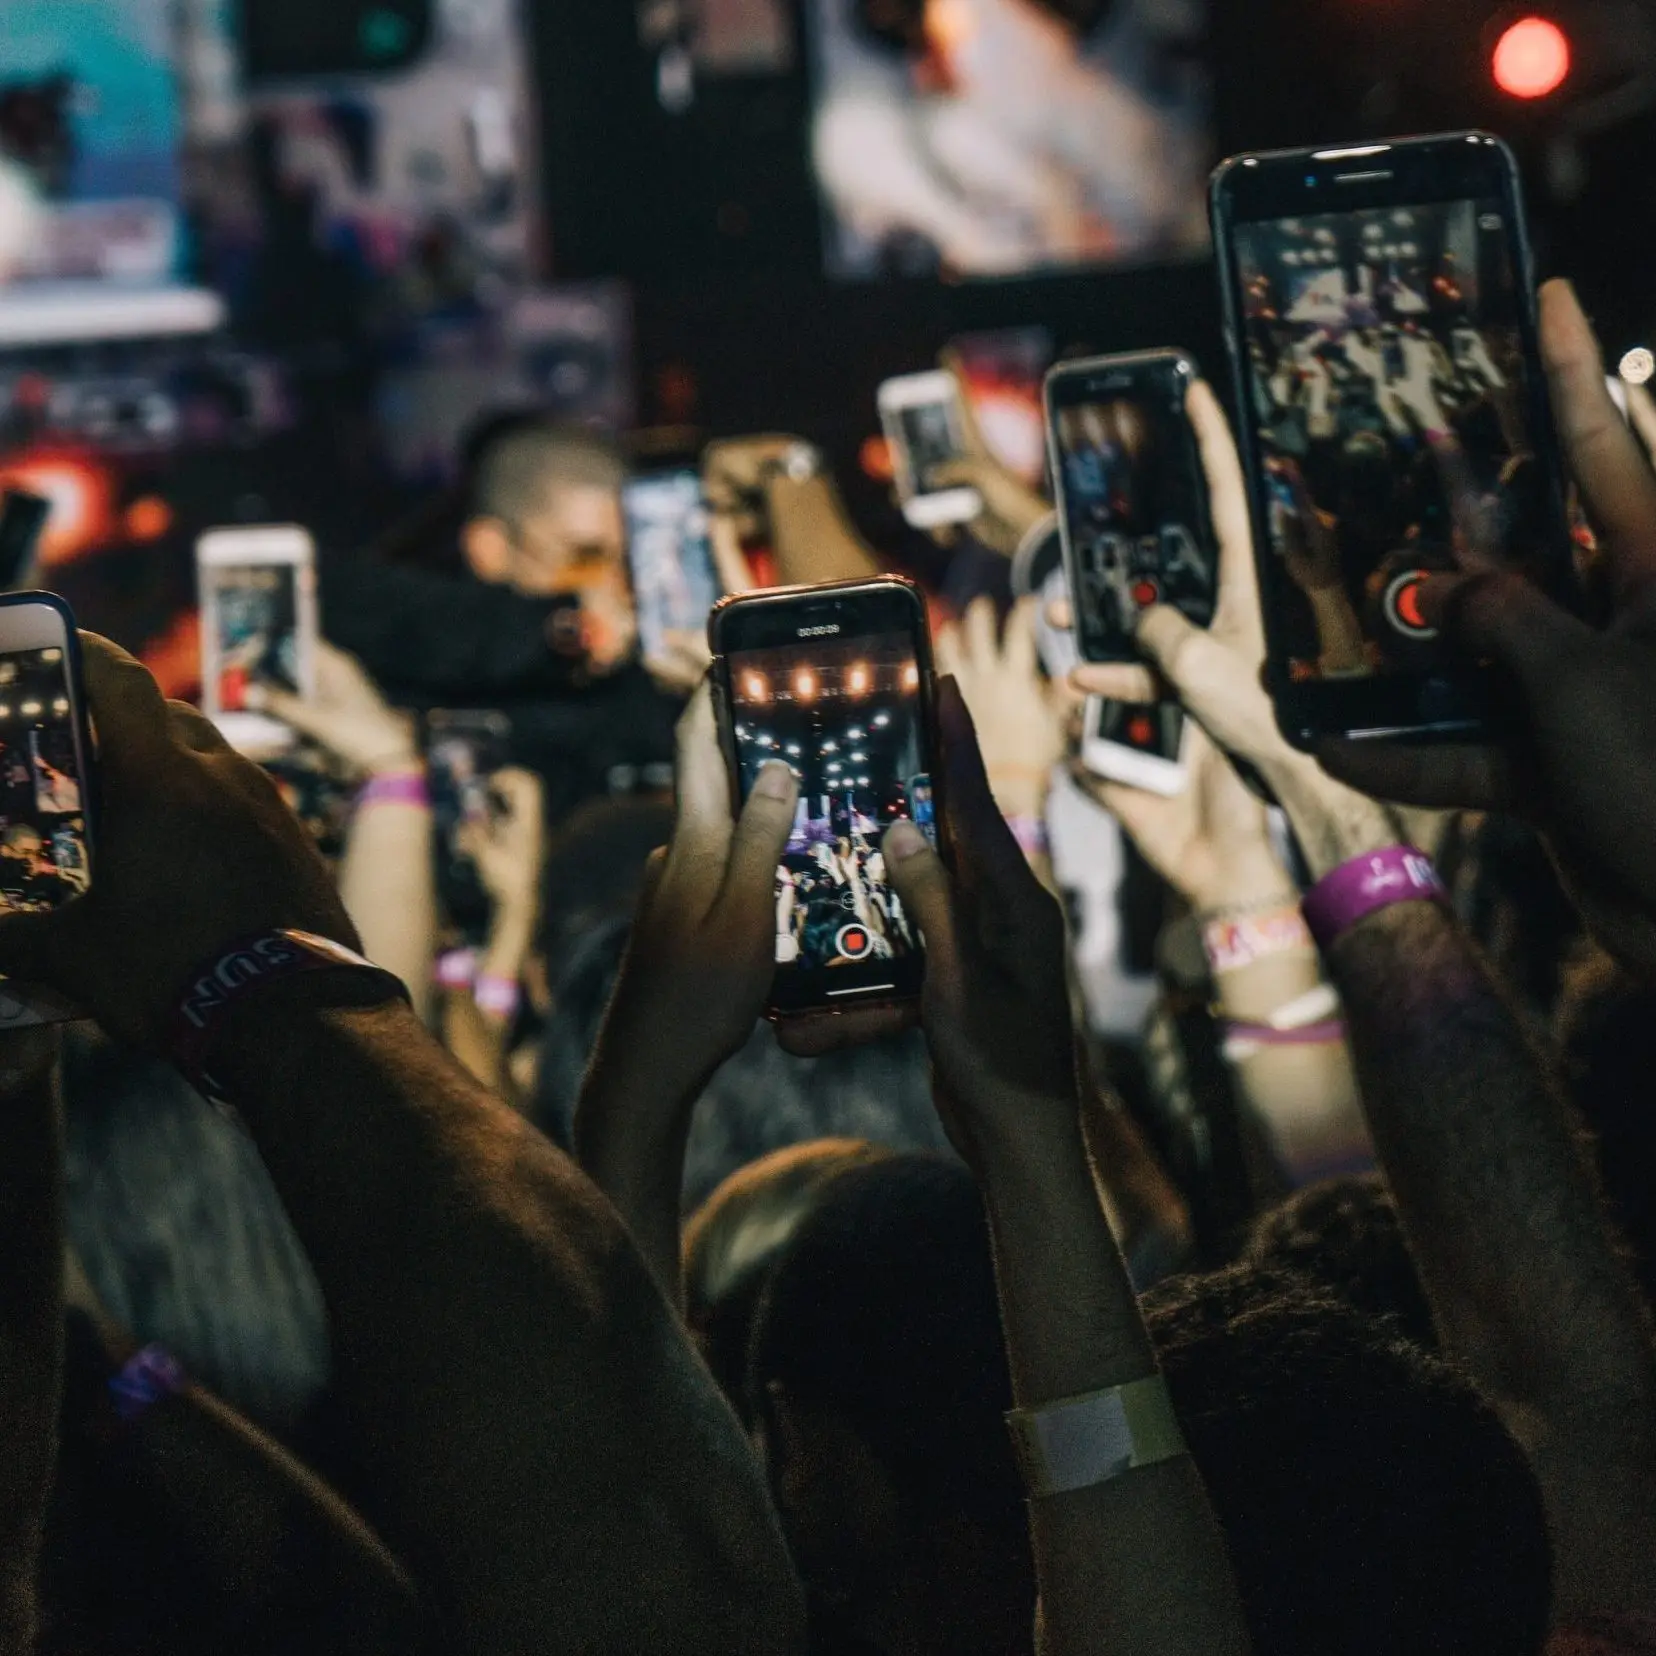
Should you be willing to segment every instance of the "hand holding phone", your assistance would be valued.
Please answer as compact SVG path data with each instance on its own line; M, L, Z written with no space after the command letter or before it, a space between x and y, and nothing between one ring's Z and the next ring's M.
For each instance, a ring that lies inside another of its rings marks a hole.
M888 379L878 389L878 405L884 431L892 454L897 488L906 520L915 528L928 529L972 521L982 509L982 499L976 488L940 485L931 480L935 469L966 456L964 413L959 382L949 371L934 371Z
M1571 552L1555 436L1538 352L1528 244L1515 163L1506 147L1486 134L1459 134L1340 149L1236 157L1213 176L1211 207L1241 420L1240 447L1253 509L1270 691L1285 732L1303 748L1328 735L1379 737L1427 733L1476 739L1490 730L1498 694L1488 669L1451 653L1420 607L1420 588L1432 574L1473 567L1514 570L1559 602L1573 603ZM1307 436L1260 402L1255 386L1312 339L1328 361L1343 357L1350 371L1336 386L1329 424ZM1295 563L1313 513L1332 533L1339 591L1307 590ZM1274 479L1285 461L1295 463L1306 487L1291 511ZM1456 370L1452 416L1442 366ZM1520 366L1516 385L1496 361Z
M1185 715L1177 702L1132 703L1091 695L1085 704L1080 758L1086 770L1099 777L1169 797L1178 794L1186 784L1186 772L1183 760L1186 731Z
M1134 635L1140 612L1157 603L1171 603L1196 625L1206 625L1213 612L1215 580L1206 490L1184 407L1189 386L1195 381L1194 365L1181 353L1164 351L1098 358L1060 365L1047 378L1046 403L1064 558L1080 655L1086 661L1129 661L1137 658Z
M313 544L307 532L292 525L211 531L198 542L197 561L202 633L203 708L233 747L253 758L279 755L293 746L294 730L281 719L254 709L260 690L273 690L307 698L314 695L318 629Z
M891 824L908 819L934 834L937 817L932 667L923 599L911 583L891 576L868 580L760 592L723 600L709 622L720 722L738 810L775 760L787 766L798 786L797 815L775 874L775 977L769 1011L779 1020L915 1001L924 972L921 939L891 889L881 845Z

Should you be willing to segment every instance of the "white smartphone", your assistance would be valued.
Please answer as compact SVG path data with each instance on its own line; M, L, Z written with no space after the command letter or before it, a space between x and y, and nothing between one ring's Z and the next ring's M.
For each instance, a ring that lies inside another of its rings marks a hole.
M197 546L198 591L200 600L203 708L234 748L257 759L286 753L294 745L294 733L285 723L249 705L249 690L275 687L307 698L314 693L318 624L313 543L307 532L293 525L213 530L202 537Z
M1185 786L1187 774L1183 759L1186 715L1173 701L1144 704L1123 702L1091 695L1085 703L1081 755L1084 766L1096 775L1166 796L1177 795Z
M878 405L882 426L892 455L895 479L905 518L914 528L927 529L969 521L980 514L983 504L977 490L967 487L930 488L927 479L935 467L965 455L964 418L957 381L945 371L932 371L888 379L878 387Z
M93 877L92 750L81 678L78 638L72 613L60 599L41 592L0 597L0 927L11 913L49 913L89 891ZM0 1029L56 1022L80 1015L46 991L0 981Z

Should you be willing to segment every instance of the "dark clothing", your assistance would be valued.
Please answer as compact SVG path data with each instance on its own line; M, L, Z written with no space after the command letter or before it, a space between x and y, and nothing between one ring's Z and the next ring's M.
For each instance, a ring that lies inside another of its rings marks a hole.
M546 784L548 819L554 821L587 798L666 779L666 770L645 778L647 768L671 766L679 702L659 691L643 667L632 665L588 681L581 661L554 650L548 626L556 613L574 607L574 598L535 599L467 577L458 579L366 560L324 560L319 577L323 629L329 640L357 657L392 701L410 709L500 709L512 719L512 760L540 774Z

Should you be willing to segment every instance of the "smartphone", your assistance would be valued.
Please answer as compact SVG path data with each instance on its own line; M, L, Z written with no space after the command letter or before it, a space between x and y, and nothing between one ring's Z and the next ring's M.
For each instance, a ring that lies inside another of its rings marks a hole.
M1197 626L1208 626L1214 611L1217 575L1205 480L1184 400L1197 372L1188 355L1165 350L1096 358L1059 365L1046 377L1045 400L1061 537L1079 654L1089 662L1137 660L1135 633L1139 612L1156 603L1172 604Z
M318 627L313 541L303 529L291 525L210 530L196 544L201 625L203 708L233 747L254 758L285 754L294 744L294 732L279 720L250 706L249 691L256 687L281 689L303 696L313 695Z
M669 631L701 633L720 592L699 475L693 468L682 468L629 479L623 493L630 565L642 651L646 659L662 655Z
M941 370L888 379L878 389L878 405L883 429L892 453L894 475L906 522L921 530L970 521L981 512L981 497L972 487L934 487L928 479L936 467L965 455L964 422L958 385L953 376Z
M0 926L8 913L51 913L89 891L93 876L93 749L88 725L75 618L66 604L54 595L34 592L0 596ZM0 980L0 1029L69 1020L81 1015L46 991Z
M433 818L439 900L447 917L471 944L481 944L487 935L494 907L473 859L463 847L464 829L493 822L500 810L491 780L511 762L512 728L510 718L500 711L432 710L425 718L427 770Z
M776 973L769 1010L772 1018L913 1000L924 976L921 939L887 880L881 845L891 822L910 819L935 843L939 810L934 714L934 681L924 600L914 584L894 576L808 587L792 587L728 597L715 608L709 623L717 707L738 809L767 761L779 758L792 767L801 787L796 818L776 878Z
M26 583L35 566L39 541L50 513L50 503L44 498L19 489L6 489L0 511L0 592L9 591Z
M1166 701L1148 704L1130 703L1089 695L1084 708L1081 759L1088 770L1099 776L1166 796L1174 796L1184 789L1187 773L1182 757L1186 725L1183 710L1177 703Z
M1477 561L1525 573L1559 602L1577 608L1558 446L1539 363L1532 263L1515 161L1502 141L1482 133L1461 133L1344 148L1255 154L1227 160L1212 177L1210 204L1256 546L1267 648L1266 679L1286 738L1307 749L1323 736L1477 738L1490 732L1498 703L1489 670L1451 657L1413 599L1427 574L1460 568L1469 524L1478 538ZM1405 326L1465 367L1478 347L1506 383L1429 388L1441 407L1412 408L1372 379L1384 328ZM1260 393L1298 343L1312 337L1345 350L1354 378L1333 397L1329 432L1311 436L1300 409L1278 407ZM1303 500L1330 526L1332 579L1307 579L1303 525L1286 520L1271 486L1272 464L1291 460L1304 482ZM1331 635L1361 641L1327 653L1319 641L1332 605L1341 611Z

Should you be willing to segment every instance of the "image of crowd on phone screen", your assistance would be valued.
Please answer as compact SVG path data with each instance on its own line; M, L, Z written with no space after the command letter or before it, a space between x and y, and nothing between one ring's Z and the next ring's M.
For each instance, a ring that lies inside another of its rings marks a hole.
M805 666L796 649L743 651L732 659L737 754L745 788L771 759L787 762L801 785L794 826L776 875L778 964L815 968L903 958L916 952L917 938L887 878L882 842L890 823L905 818L933 832L932 782L923 769L918 667L907 635L873 636L846 643L826 643Z
M1526 413L1518 296L1504 223L1488 202L1462 201L1317 215L1238 225L1237 250L1246 313L1252 394L1264 458L1272 544L1293 587L1282 595L1291 630L1290 669L1296 680L1418 670L1435 659L1439 642L1415 602L1415 589L1428 572L1451 570L1473 555L1522 569L1537 564L1549 520L1540 500L1541 477Z
M82 782L77 761L62 654L60 650L40 650L0 660L0 911L48 912L87 888L89 882Z

